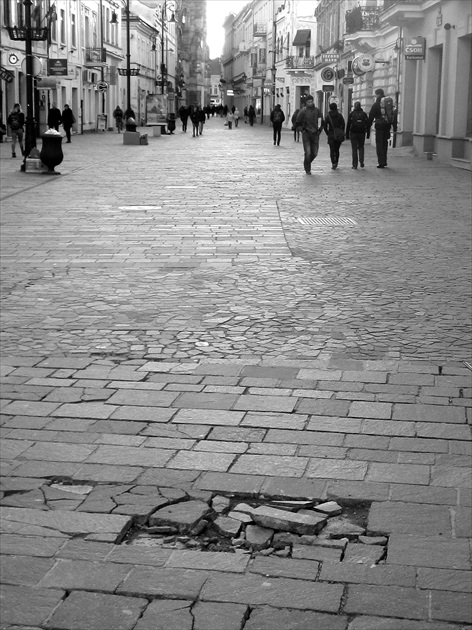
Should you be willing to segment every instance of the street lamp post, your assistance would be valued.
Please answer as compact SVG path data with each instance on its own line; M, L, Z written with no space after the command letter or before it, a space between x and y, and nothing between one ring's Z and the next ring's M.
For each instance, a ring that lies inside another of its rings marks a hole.
M127 110L131 110L131 99L130 78L131 74L130 67L130 57L131 59L130 50L130 0L126 0L126 42L127 46L126 61L127 90Z
M20 41L25 41L26 77L26 91L27 109L25 121L25 152L24 159L21 166L21 171L26 171L26 159L29 155L32 149L36 147L36 140L34 110L34 73L32 47L32 41L43 41L47 40L48 34L48 27L32 27L32 13L31 15L32 0L21 0L25 9L24 14L24 23L15 27L11 25L7 27L9 33L10 39Z
M167 84L167 69L165 57L165 39L164 35L165 27L165 21L167 21L167 6L168 0L164 0L161 9L161 62L160 66L161 74L161 94L163 95L165 92L165 88ZM173 11L171 17L168 21L172 23L175 22L175 16ZM173 5L174 9L175 11L175 5Z

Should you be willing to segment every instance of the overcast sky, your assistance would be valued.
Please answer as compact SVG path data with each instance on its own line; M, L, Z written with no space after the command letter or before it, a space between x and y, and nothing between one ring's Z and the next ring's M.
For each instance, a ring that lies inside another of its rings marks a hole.
M207 42L209 46L210 58L212 59L221 56L224 43L224 35L223 22L230 12L237 14L250 0L207 0Z

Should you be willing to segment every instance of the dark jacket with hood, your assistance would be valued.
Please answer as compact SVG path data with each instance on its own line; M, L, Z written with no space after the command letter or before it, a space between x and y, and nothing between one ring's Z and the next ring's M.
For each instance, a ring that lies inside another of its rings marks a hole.
M349 138L350 133L357 134L365 134L368 139L370 135L370 125L369 120L367 115L362 108L358 108L351 111L348 117L347 125L346 130L346 138Z

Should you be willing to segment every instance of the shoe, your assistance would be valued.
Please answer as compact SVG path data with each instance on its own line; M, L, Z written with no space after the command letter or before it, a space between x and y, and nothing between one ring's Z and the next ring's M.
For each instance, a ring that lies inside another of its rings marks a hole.
M337 164L336 163L332 165L332 169L335 170L337 168Z
M71 143L71 141L69 140L67 140L66 143Z
M357 170L357 166L352 166L351 169Z
M305 170L305 171L307 175L311 175L311 170Z
M16 153L12 153L12 158L16 158Z
M385 167L382 165L377 165L377 168L382 169Z
M276 144L275 140L273 143L274 147Z
M360 167L363 168L364 168L364 163L360 163Z
M280 142L277 142L277 146L280 146Z

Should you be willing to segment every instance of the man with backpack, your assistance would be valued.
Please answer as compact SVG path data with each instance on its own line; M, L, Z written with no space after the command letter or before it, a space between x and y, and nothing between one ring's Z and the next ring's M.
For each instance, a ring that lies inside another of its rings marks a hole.
M273 110L270 115L270 121L272 122L273 130L273 144L278 146L280 145L282 125L285 119L285 116L280 104L276 104Z
M21 107L19 103L15 103L7 119L7 123L11 130L12 144L12 158L16 158L16 141L18 141L22 155L24 154L23 138L25 119L24 113L21 111Z
M346 131L346 139L350 139L352 151L352 169L357 169L359 163L362 169L364 166L364 153L365 137L370 138L370 129L369 120L367 115L362 108L360 102L356 101L354 104L354 109L349 113Z
M376 101L372 107L369 114L369 128L375 120L376 147L378 162L377 168L385 168L387 165L387 159L388 141L390 137L390 129L394 121L394 105L392 97L385 97L384 89L378 88L375 92Z

